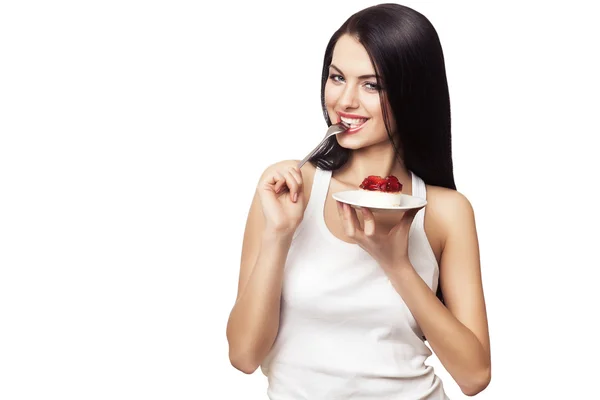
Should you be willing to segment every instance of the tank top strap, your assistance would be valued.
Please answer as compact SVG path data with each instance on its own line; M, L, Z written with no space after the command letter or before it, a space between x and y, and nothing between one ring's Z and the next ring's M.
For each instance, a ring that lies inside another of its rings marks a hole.
M314 176L308 204L305 213L305 217L314 215L314 212L322 212L326 199L329 188L332 175L332 171L324 170L317 167Z
M412 196L421 198L425 199L427 198L426 193L426 186L424 182L421 178L411 171L412 181ZM424 221L425 211L426 207L422 208L416 215L414 219L413 224L416 228L424 229Z
M294 235L294 240L302 232L306 230L312 233L320 224L319 218L323 219L323 210L329 188L330 182L332 175L332 171L323 170L317 167L314 176L309 198L304 214L303 220L300 224Z

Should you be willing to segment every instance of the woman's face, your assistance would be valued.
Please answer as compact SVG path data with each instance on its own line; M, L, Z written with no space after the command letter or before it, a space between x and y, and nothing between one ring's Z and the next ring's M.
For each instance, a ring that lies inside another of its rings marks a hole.
M337 140L340 146L351 149L357 149L383 143L389 144L389 138L386 130L380 103L380 84L375 77L375 70L365 49L355 38L349 35L343 35L339 39L334 49L327 82L325 88L325 103L329 117L332 123L344 122L351 127L346 132L337 135ZM392 120L392 129L394 125Z

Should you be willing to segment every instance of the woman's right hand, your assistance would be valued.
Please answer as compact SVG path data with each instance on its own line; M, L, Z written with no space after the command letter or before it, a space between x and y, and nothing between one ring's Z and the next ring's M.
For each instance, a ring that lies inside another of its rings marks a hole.
M263 214L265 218L265 230L278 234L289 235L293 234L303 218L305 201L305 197L303 191L303 179L301 170L296 166L276 164L268 168L263 174L257 188L257 192L261 202Z

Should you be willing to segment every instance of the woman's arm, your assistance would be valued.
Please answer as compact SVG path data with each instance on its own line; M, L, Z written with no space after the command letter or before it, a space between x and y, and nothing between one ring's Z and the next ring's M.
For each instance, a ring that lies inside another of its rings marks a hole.
M442 207L436 213L445 232L445 236L440 266L440 280L446 304L446 308L412 267L400 266L388 270L391 281L407 305L438 358L466 395L473 396L487 387L491 378L491 359L487 317L481 278L479 248L473 209L467 198L455 191L444 191L443 196L436 203L436 207Z
M244 373L251 374L256 370L274 343L279 327L280 301L284 266L292 239L266 233L257 232L255 236L249 239L250 245L245 246L245 253L257 253L256 257L246 257L241 268L244 272L240 274L240 287L237 299L230 315L227 327L227 336L229 344L229 357L233 366ZM249 231L251 236L257 230L250 227ZM250 258L256 258L256 262L250 266Z
M271 349L279 330L280 304L284 268L295 229L283 232L273 230L267 227L258 190L264 190L259 187L250 207L243 240L237 298L229 317L226 333L229 345L229 358L233 366L244 373L251 374L256 370ZM295 161L285 161L272 166L263 173L261 182L273 175L273 171L278 171L295 193L299 190L302 194L295 206L297 213L302 213L305 204L302 180L301 175L295 179L285 172L296 165ZM289 179L300 180L299 184Z

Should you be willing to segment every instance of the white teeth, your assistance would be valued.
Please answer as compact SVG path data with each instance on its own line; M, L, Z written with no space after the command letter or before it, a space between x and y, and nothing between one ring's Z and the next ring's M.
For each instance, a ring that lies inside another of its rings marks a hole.
M345 123L346 124L356 126L362 125L363 123L367 121L367 118L362 118L358 119L352 118L340 117L341 121Z

